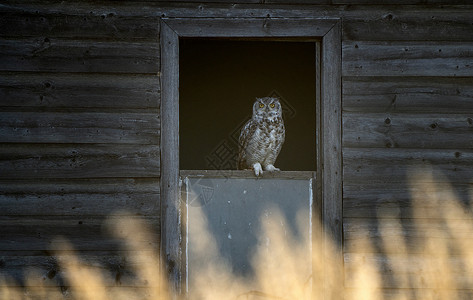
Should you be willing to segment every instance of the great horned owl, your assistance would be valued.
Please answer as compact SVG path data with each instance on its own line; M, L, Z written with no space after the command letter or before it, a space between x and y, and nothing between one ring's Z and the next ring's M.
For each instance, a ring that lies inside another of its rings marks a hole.
M257 177L265 171L280 171L274 165L285 139L285 129L282 114L282 108L278 98L270 97L257 98L253 105L253 113L252 117L243 127L239 139L239 150L238 169L253 169Z

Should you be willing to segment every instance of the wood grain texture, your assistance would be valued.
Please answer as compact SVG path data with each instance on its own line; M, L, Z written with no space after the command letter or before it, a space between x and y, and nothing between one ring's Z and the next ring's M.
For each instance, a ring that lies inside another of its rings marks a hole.
M91 271L100 274L109 296L118 291L113 291L116 289L120 290L121 296L131 292L133 296L142 296L144 300L147 291L142 288L149 288L149 282L137 276L136 270L152 262L148 261L141 261L136 259L136 253L129 251L117 251L112 254L105 251L98 251L90 254L83 253L73 253L65 252L57 256L39 255L20 255L2 256L2 273L8 276L16 282L7 284L3 280L0 284L0 287L11 286L22 287L25 283L24 275L28 274L30 279L37 280L36 285L29 281L29 287L37 287L40 282L42 287L50 288L47 295L51 296L55 292L59 292L70 293L69 287L64 286L66 277L65 266L62 262L69 260L74 257L80 259L82 266ZM76 291L73 296L77 296Z
M463 219L451 219L447 221L436 219L404 219L400 221L396 219L358 219L346 218L344 221L345 253L376 253L385 255L400 254L419 254L426 254L426 243L428 240L433 241L449 248L449 254L462 254L458 244L459 236L463 239L473 234L473 227L470 221ZM384 240L395 241L399 244L399 247L394 247L387 252L384 248ZM365 247L367 241L371 245L370 249Z
M201 18L197 19L181 18L166 19L166 23L170 25L180 37L220 37L231 38L242 37L249 38L253 37L276 38L298 38L298 40L305 39L317 39L324 35L336 24L336 20L332 19L311 19L307 18L295 19L294 18L288 19L283 18L279 19L263 18L228 18L219 20L212 18Z
M411 149L391 148L387 149L375 148L344 148L343 152L344 174L344 183L365 183L369 182L384 183L405 183L414 172L429 172L433 167L436 172L439 172L439 176L434 176L434 180L438 180L438 182L445 182L446 179L454 183L471 183L473 179L472 169L473 159L473 151L470 149L457 150L453 149Z
M470 290L471 294L471 284L470 271L464 267L470 265L473 261L469 258L458 256L443 257L446 261L441 262L439 257L416 254L405 255L402 254L386 256L378 254L362 253L348 253L344 255L345 268L345 285L349 288L357 288L359 287L354 279L354 273L365 265L372 265L379 273L380 284L382 288L391 288L402 289L406 288L429 289L433 289L440 290L445 289L452 299L458 299L455 295L455 289L462 290ZM447 281L439 280L439 271L453 281L453 286L445 284ZM423 297L427 296L428 291L424 291ZM423 291L418 291L421 296ZM446 266L441 265L446 262Z
M28 194L0 195L0 200L2 204L3 215L11 216L34 215L56 215L60 216L75 215L104 215L116 212L121 212L122 214L153 215L159 213L159 194L141 193L136 193L126 194L117 192L108 194L98 193L78 193L64 192L60 194Z
M440 149L473 149L473 114L429 114L387 113L344 113L343 118L343 146L353 148L394 148L417 148Z
M320 84L321 134L321 163L317 166L322 169L322 178L317 184L321 184L323 232L324 240L323 250L325 263L324 268L330 268L336 279L332 281L324 280L324 299L341 299L343 291L334 287L342 286L343 262L343 245L342 186L343 182L342 175L342 139L341 116L342 112L341 85L342 72L341 43L341 22L337 22L321 40L320 73Z
M160 156L159 146L141 145L143 146L111 144L77 145L68 144L60 145L9 144L0 144L0 179L63 178L101 178L105 177L120 178L147 177L159 177L160 166L159 162Z
M130 16L113 6L97 6L92 3L88 3L84 2L83 5L77 3L69 7L75 7L75 10L67 11L66 5L55 8L53 3L28 4L24 3L9 6L5 5L0 10L0 14L3 9L0 25L4 37L13 38L41 37L54 38L77 39L113 40L120 41L149 41L158 42L157 38L159 35L159 22L154 18L147 17L143 15L139 16Z
M84 216L80 217L43 217L27 216L25 217L0 217L0 221L2 238L0 241L0 251L54 251L69 250L68 243L71 243L74 249L78 251L111 251L126 250L125 246L125 241L113 235L108 231L107 222L119 225L118 218L106 218L105 216L95 217L88 217ZM151 240L145 239L137 241L145 248L151 246L158 250L159 244L159 235L156 233L151 236ZM150 227L159 229L159 217L136 217ZM63 242L59 238L68 241Z
M136 179L120 178L106 179L79 179L73 180L69 179L37 180L0 180L0 201L2 205L1 216L104 216L112 214L129 215L141 215L150 216L159 214L159 178L141 178Z
M65 113L61 112L49 113L23 112L3 112L0 122L0 134L4 143L73 143L77 144L90 143L111 143L118 144L122 143L139 145L140 144L159 144L159 128L160 122L157 114L153 113Z
M395 3L390 0L381 0L377 2L361 1L358 3L354 0L352 4L372 4L367 6L359 6L355 9L349 5L345 6L339 6L341 14L344 20L344 39L356 41L437 41L466 41L471 40L473 34L471 30L473 25L468 15L471 13L472 6L453 6L454 2L449 2L449 6L439 5L429 5L424 1L423 5L401 5L404 4L413 4L416 0L401 0ZM350 0L345 3L349 4Z
M473 43L467 42L430 42L426 41L420 42L383 42L345 41L343 44L343 76L462 76L469 77L473 76Z
M33 38L28 39L0 40L0 54L2 58L0 65L0 71L61 72L70 72L75 73L79 72L106 73L141 73L156 74L159 69L159 49L157 43L135 42L119 42L80 40L63 40L47 38Z
M359 77L343 77L343 110L346 112L352 112L369 113L373 112L406 113L443 113L447 114L458 113L473 113L473 78L469 77Z
M343 202L343 217L348 218L412 218L416 211L424 211L426 214L417 214L417 218L431 218L439 211L447 211L454 205L462 208L464 213L457 216L459 218L468 219L472 219L473 217L469 208L473 191L473 185L468 183L451 183L446 180L443 182L436 182L433 184L418 184L407 178L405 183L380 183L345 184L343 188L344 197ZM442 201L433 201L432 197L434 194L437 199L442 199Z
M41 109L50 111L55 110L65 110L69 111L78 110L97 111L101 109L120 110L145 109L158 115L160 90L158 75L150 75L128 74L123 75L107 74L42 73L17 72L11 73L0 73L0 107L5 110L20 109L24 111L37 111Z
M343 240L340 228L342 221L342 177L341 179L342 171L341 116L341 39L340 24L336 24L322 39L321 76L322 126L323 130L322 135L322 148L323 154L322 163L324 171L322 181L323 186L322 190L323 200L323 216L325 228L337 246L342 246Z
M161 51L162 67L161 72L162 76L161 87L161 109L162 113L161 120L161 126L163 134L161 134L161 145L162 149L161 160L161 178L161 250L163 263L162 270L168 277L173 297L177 298L184 292L183 259L182 255L183 251L182 244L183 239L181 226L182 225L179 178L179 38L175 31L162 20L161 27Z

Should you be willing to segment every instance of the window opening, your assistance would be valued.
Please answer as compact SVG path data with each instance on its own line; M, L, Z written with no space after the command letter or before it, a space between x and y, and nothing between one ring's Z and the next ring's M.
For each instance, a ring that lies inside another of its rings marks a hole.
M295 41L254 41L207 39L180 39L180 80L179 84L180 170L225 170L236 169L238 153L238 140L241 128L251 116L253 103L256 97L278 97L282 105L286 134L285 140L275 165L283 171L307 171L316 169L316 120L316 83L315 43Z

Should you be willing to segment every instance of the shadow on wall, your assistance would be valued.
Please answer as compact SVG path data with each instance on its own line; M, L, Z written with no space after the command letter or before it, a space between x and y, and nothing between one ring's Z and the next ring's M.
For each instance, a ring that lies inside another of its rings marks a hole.
M345 285L345 299L375 300L383 299L466 299L472 296L473 278L473 214L469 208L457 201L452 188L445 190L445 186L438 187L430 169L412 172L409 178L411 185L416 187L412 192L413 218L407 220L386 214L379 217L378 229L379 235L372 232L361 223L349 238L350 242L344 249L344 274L339 269L337 264L329 264L338 259L328 241L326 254L322 253L320 230L313 230L313 243L309 245L302 243L288 232L282 231L279 224L284 221L283 214L276 214L262 222L261 232L265 239L253 253L252 264L255 271L251 278L233 274L219 251L213 236L209 232L206 217L202 215L199 222L194 224L199 239L195 249L206 263L202 265L197 277L191 281L192 299L309 299L311 293L318 300L324 286L329 288L328 292L333 294L342 293L341 286ZM117 286L115 275L107 271L105 267L97 263L85 263L71 248L55 253L67 288L53 288L47 278L32 269L25 273L25 286L14 288L15 284L6 277L1 280L0 299L63 299L65 295L79 299L169 299L166 284L158 270L158 258L155 250L149 243L152 230L136 219L122 219L112 218L106 225L112 235L126 242L127 262L135 268L133 274L124 274ZM306 249L312 250L312 265L307 265ZM406 237L406 226L410 226L409 237ZM376 245L382 252L373 251ZM268 241L275 247L267 248ZM66 244L64 240L56 242Z

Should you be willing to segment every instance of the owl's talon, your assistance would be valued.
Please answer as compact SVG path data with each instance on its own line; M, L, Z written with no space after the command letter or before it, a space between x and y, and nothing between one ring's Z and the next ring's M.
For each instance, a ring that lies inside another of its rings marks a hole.
M280 171L280 169L275 167L274 166L270 164L270 165L265 166L265 170L271 172L276 171Z
M256 176L259 176L263 174L263 170L260 163L255 163L253 166L254 171Z

